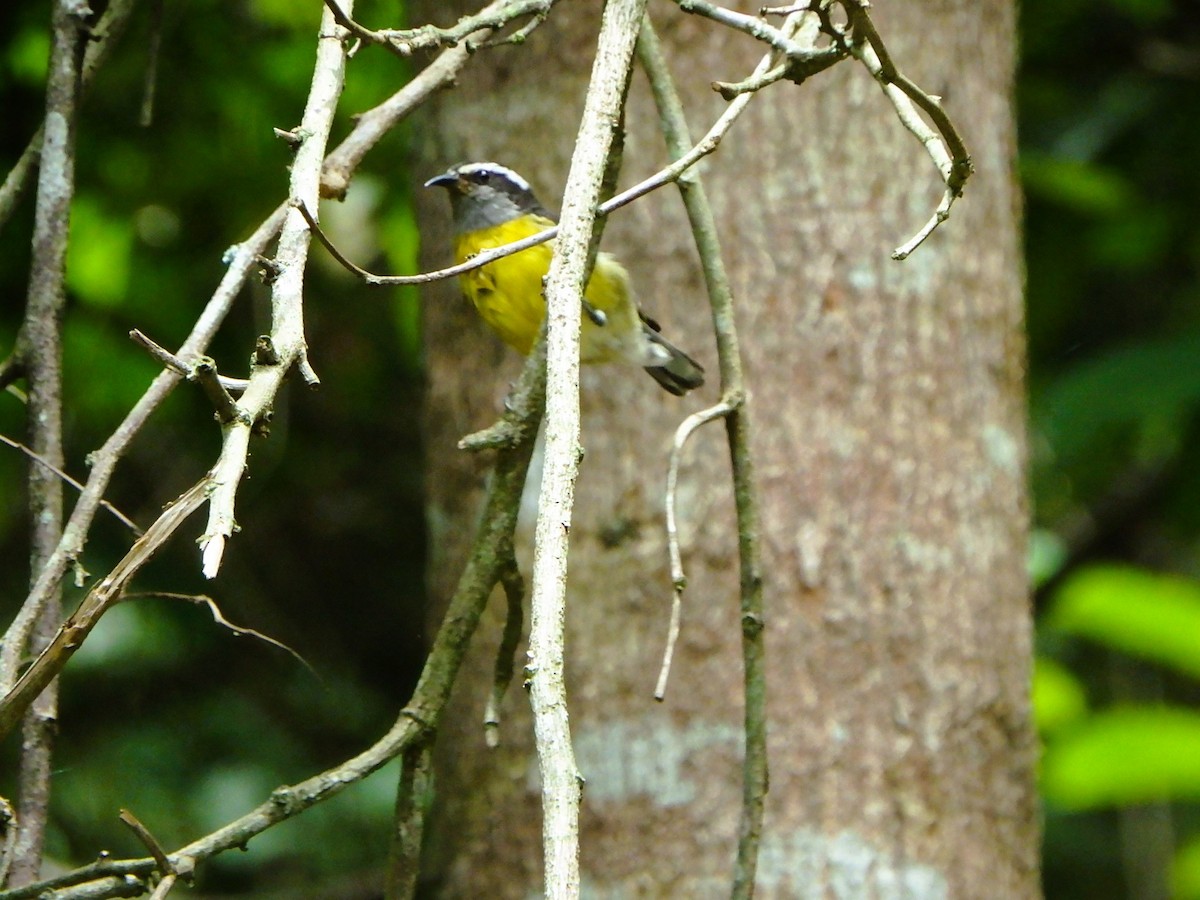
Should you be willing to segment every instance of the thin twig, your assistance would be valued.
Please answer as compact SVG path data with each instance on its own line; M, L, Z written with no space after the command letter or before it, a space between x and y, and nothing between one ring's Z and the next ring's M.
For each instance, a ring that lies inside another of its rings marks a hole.
M429 806L433 780L432 765L432 739L415 741L400 754L401 764L385 886L384 900L407 900L415 896L420 872L420 858L425 821Z
M523 626L523 605L525 590L524 581L517 566L515 556L510 556L502 572L501 583L504 590L506 605L506 618L501 640L498 646L494 663L492 688L485 708L484 723L485 742L490 749L499 746L500 709L503 699L512 680L515 664L515 653L521 637Z
M148 899L149 900L163 900L174 887L178 879L178 875L172 874L161 879Z
M671 578L673 591L670 626L659 675L654 694L656 700L664 700L676 641L680 628L682 597L686 584L676 518L676 504L678 473L684 447L692 434L703 424L728 415L737 407L723 397L720 402L707 409L692 414L685 418L676 430L670 455L665 496L666 526Z
M733 308L733 295L723 262L715 219L699 176L678 183L700 257L716 335L723 399L730 408L725 418L733 478L738 531L744 691L744 726L743 795L737 857L731 895L736 900L748 900L753 897L768 783L766 681L759 513L746 400L747 392ZM648 19L643 22L639 46L641 62L651 83L669 152L674 156L684 153L690 142L685 115L656 35ZM805 27L811 16L801 11L784 22L785 34ZM760 69L770 65L769 56L760 61ZM751 95L744 95L733 102L742 102Z
M202 505L212 486L209 477L202 479L170 505L134 544L118 564L86 594L75 613L69 616L46 647L20 676L13 688L0 699L0 741L5 737L20 718L23 712L62 669L102 616L117 600L128 582L156 553L188 516Z
M4 435L0 434L0 442L18 450L34 461L48 470L78 491L83 491L86 487L70 475L25 445ZM107 500L101 500L100 505L107 510L124 525L138 537L144 532L139 526Z
M143 88L143 98L138 123L144 128L151 127L153 120L161 48L165 0L151 0L151 15L150 30L147 48L147 60Z
M23 646L32 620L32 613L59 584L66 570L81 554L97 509L119 460L152 413L180 381L178 374L169 371L160 373L100 449L90 455L91 473L54 552L42 569L24 604L0 643L5 649ZM281 207L265 220L248 240L228 253L228 269L180 350L180 358L187 358L199 353L212 339L253 267L258 256L277 233L284 213ZM10 691L16 680L20 654L0 652L0 697Z
M155 837L133 813L126 809L121 809L118 816L119 820L130 829L137 838L150 852L160 872L163 877L176 875L177 871L173 862L169 860L165 852Z
M354 171L368 151L400 121L406 117L432 94L455 83L457 74L471 57L473 45L487 46L485 40L493 34L492 28L482 27L456 46L443 51L402 88L382 103L357 117L354 129L327 157L322 170L321 197L343 199ZM480 16L492 15L505 6L509 0L495 0L480 12Z
M144 349L155 359L165 367L190 380L195 381L193 369L183 363L179 357L154 341L138 329L134 329L129 332L130 339ZM242 393L248 385L247 380L222 375L218 375L219 384L225 390L231 393Z
M546 351L544 339L531 351L506 408L506 415L520 418L512 427L525 437L498 452L476 540L429 653L413 696L390 730L379 741L351 759L295 785L277 789L267 801L245 815L168 855L182 871L227 850L242 848L256 835L363 779L436 730L458 672L492 590L502 575L503 560L510 556L521 496L544 403ZM81 900L102 895L94 886L119 884L150 875L157 866L152 858L125 860L102 860L18 891L0 891L0 900L30 900L52 889L56 900ZM203 498L196 496L194 510Z
M237 635L250 636L285 651L314 676L319 678L317 672L300 653L285 643L255 629L236 625L227 619L213 598L205 594L196 595L171 592L155 591L157 592L127 592L122 594L118 601L122 602L146 598L156 598L180 600L206 607L215 622Z
M368 284L375 286L409 286L426 284L454 277L477 269L503 258L557 238L561 227L554 225L530 237L478 253L461 264L414 275L381 275L370 272L349 261L323 232L310 210L302 203L296 203L296 207L318 239L337 261ZM702 139L671 164L599 205L596 209L597 217L605 216L666 185L681 180L688 171L706 156L714 152L744 109L752 94L746 93L730 104ZM761 66L755 73L765 72L767 68Z
M703 0L674 0L681 10L702 16L749 35L777 50L781 56L773 65L738 83L714 82L712 86L728 100L753 92L785 78L798 84L849 55L856 57L879 83L905 128L915 135L927 150L946 185L946 191L933 215L914 236L894 250L891 258L903 261L950 215L950 210L973 171L972 161L962 138L937 97L929 94L899 71L871 17L867 0L836 0L845 10L850 24L844 29L831 26L827 3L812 2L759 10L760 16L783 14L808 17L832 39L830 45L818 48L808 40L798 40L760 18L733 11ZM932 129L921 116L922 111L934 125Z
M407 58L417 51L442 47L453 47L481 30L496 31L521 18L530 17L530 21L517 33L524 35L514 42L518 43L530 32L545 20L551 8L559 0L507 0L501 3L494 3L475 15L463 17L457 24L447 29L429 25L403 30L390 29L372 30L353 20L349 14L341 9L337 0L323 0L338 24L345 28L360 40L369 43L380 44L402 58ZM468 45L468 52L479 48Z
M946 185L946 190L935 212L914 236L893 251L892 259L904 260L949 216L951 208L973 171L971 158L960 135L938 99L928 94L898 70L868 11L869 5L861 0L839 0L849 16L852 31L866 40L853 43L852 51L876 80L895 109L902 124L922 143ZM932 121L937 130L931 129L918 112L918 107Z

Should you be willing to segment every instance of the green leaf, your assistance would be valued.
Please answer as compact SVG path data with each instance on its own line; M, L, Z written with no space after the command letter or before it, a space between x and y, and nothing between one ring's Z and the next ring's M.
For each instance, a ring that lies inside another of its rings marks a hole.
M1056 731L1083 718L1087 711L1087 701L1083 686L1073 673L1056 661L1040 655L1035 661L1032 684L1032 697L1035 719L1039 731L1044 734Z
M117 306L124 298L128 286L133 239L133 227L127 220L119 220L107 215L98 202L86 195L78 195L72 205L70 226L67 271L67 285L81 300L96 306L109 308Z
M1117 215L1128 208L1134 200L1134 188L1124 176L1115 171L1085 161L1036 153L1027 153L1020 159L1020 171L1027 193L1031 196L1086 215L1098 217Z
M1067 632L1093 639L1117 650L1157 662L1189 675L1200 677L1200 582L1123 566L1093 566L1082 569L1064 583L1052 600L1046 624Z
M1200 713L1172 708L1125 708L1097 714L1080 727L1047 743L1042 762L1042 791L1047 800L1071 811L1173 799L1200 799Z
M1175 855L1171 868L1171 896L1177 900L1200 900L1200 836L1195 836L1180 846Z
M1078 365L1044 392L1037 405L1035 419L1060 460L1069 460L1094 452L1097 440L1115 425L1140 424L1152 429L1155 422L1180 417L1200 405L1200 331L1186 331L1163 339L1130 345Z

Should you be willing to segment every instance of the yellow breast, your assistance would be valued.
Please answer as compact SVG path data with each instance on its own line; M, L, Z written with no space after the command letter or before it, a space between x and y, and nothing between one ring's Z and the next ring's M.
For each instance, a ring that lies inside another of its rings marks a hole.
M548 271L552 255L552 241L501 259L460 276L463 291L485 321L505 342L525 356L532 348L545 315L543 280ZM584 296L592 306L606 314L607 322L601 329L584 317L581 333L581 359L585 362L604 362L626 356L625 344L640 336L641 326L636 309L630 298L627 275L622 267L606 254L601 254ZM540 232L552 226L549 220L531 214L496 227L459 235L455 244L456 261L460 263L485 250L505 245Z

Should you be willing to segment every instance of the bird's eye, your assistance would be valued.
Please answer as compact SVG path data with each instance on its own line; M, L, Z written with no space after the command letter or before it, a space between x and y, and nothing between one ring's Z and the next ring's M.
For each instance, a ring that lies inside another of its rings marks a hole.
M489 180L492 173L488 170L484 169L477 172L476 179L480 184L486 184Z

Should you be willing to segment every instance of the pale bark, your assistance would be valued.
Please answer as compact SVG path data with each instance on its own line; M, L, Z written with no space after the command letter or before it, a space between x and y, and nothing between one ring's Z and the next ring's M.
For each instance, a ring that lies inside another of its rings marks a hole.
M1007 2L944 1L878 6L875 20L905 72L944 101L972 150L977 171L949 221L902 264L888 257L927 218L942 191L929 162L863 68L848 60L799 87L784 82L758 97L703 170L730 265L751 397L762 511L769 686L771 783L757 897L1030 897L1038 893L1034 749L1027 698L1031 630L1026 590L1021 279L1011 94L1014 10ZM582 825L584 887L605 896L724 897L731 883L741 796L741 672L736 543L725 437L715 426L696 434L680 479L679 514L688 584L683 629L664 706L651 700L671 599L661 502L670 439L678 420L716 399L716 384L680 402L634 369L583 370L583 459L571 535L567 669L576 754L585 779ZM539 804L526 703L517 690L504 703L501 748L486 751L481 724L503 609L499 596L473 647L474 671L457 688L453 716L439 734L438 803L430 863L445 897L526 897L541 881ZM522 47L499 51L464 75L435 113L414 182L464 159L496 159L527 175L549 205L557 203L582 103L598 17L594 4L564 4ZM447 285L426 292L434 594L455 577L475 515L483 460L451 451L457 437L490 422L517 364ZM628 265L643 303L675 341L716 372L704 294L685 218L676 197L664 190L611 217L604 244ZM764 49L744 36L659 6L655 15L695 133L701 133L726 105L707 85L745 77ZM645 81L634 77L622 186L648 174L666 160ZM421 210L427 265L449 260L442 197L428 197ZM413 13L449 20L443 4L423 3Z

